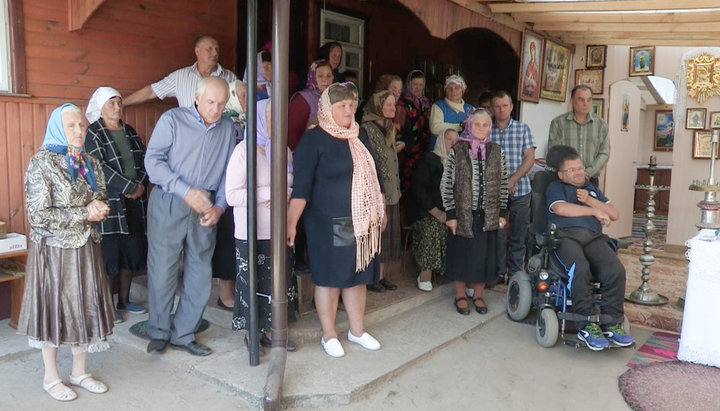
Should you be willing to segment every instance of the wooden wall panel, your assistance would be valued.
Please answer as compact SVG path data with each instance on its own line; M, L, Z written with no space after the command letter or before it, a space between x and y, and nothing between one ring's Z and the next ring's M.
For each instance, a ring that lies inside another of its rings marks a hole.
M146 0L141 3L122 0L107 0L93 13L80 30L68 31L68 0L23 0L26 49L27 93L39 97L55 97L73 99L86 99L98 85L110 85L127 94L163 77L174 69L192 64L194 60L193 41L200 34L210 34L218 38L221 45L220 64L229 69L235 70L238 2L226 0L171 1L161 0Z

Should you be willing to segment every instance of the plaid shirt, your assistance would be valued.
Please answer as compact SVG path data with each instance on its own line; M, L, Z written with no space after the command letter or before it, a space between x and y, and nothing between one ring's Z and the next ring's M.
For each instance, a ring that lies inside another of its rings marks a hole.
M130 234L126 218L124 195L132 193L136 189L137 184L148 185L148 178L144 166L145 146L132 127L123 123L125 134L129 140L134 159L137 180L133 181L126 179L123 174L122 159L116 147L112 137L101 118L88 127L84 144L86 152L99 160L104 173L107 186L107 194L110 211L106 220L99 223L100 233L104 235L111 234ZM147 200L144 193L139 199L142 209L143 226L145 227L146 204Z
M561 115L553 119L550 125L549 136L548 149L556 145L567 145L575 148L580 156L587 172L590 177L596 177L608 160L610 149L610 143L607 136L608 132L608 127L606 122L601 118L592 113L589 113L585 123L581 125L575 121L573 112L569 112Z
M508 176L512 176L522 164L524 157L524 150L536 147L529 127L525 124L511 118L505 130L501 130L494 121L491 134L492 141L497 142L503 149L507 163L507 168ZM516 182L516 191L511 197L518 197L526 195L531 192L531 184L527 173Z

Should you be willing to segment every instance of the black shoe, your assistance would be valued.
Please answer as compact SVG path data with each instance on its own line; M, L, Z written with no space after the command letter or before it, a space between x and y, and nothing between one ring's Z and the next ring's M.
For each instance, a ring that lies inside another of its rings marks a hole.
M260 339L260 343L262 347L268 347L268 348L272 347L272 340L265 335L267 334L261 333ZM298 349L297 348L296 344L289 339L288 339L286 347L287 352L294 352Z
M381 279L379 282L379 284L383 286L384 288L388 290L393 291L397 289L397 285L396 285L392 283L386 279Z
M473 299L473 304L475 307L476 312L477 312L482 315L487 314L488 310L487 305L486 307L485 302L482 297L478 297ZM474 303L476 302L479 301L483 303L483 305L482 306L478 306L478 305Z
M180 350L184 350L192 355L199 356L206 356L211 354L212 350L208 347L202 344L192 340L189 344L183 345L170 344L173 349Z
M264 344L263 343L262 339L260 339L259 354L259 356L263 356L265 355L265 351L263 347ZM246 332L244 339L245 344L247 349L248 349L248 353L250 351L249 342L249 338L247 333Z
M455 298L454 302L457 312L463 315L469 315L470 311L469 307L460 307L457 302L464 300L467 302L467 298L465 297L461 297L459 298Z
M370 291L377 292L383 292L385 291L385 287L380 283L379 282L371 285L367 285L367 289Z
M217 302L218 307L224 310L232 312L233 311L233 307L226 306L222 301L220 297L218 297Z
M168 344L168 340L156 339L151 339L147 347L147 352L151 354L156 353L160 353L164 352Z

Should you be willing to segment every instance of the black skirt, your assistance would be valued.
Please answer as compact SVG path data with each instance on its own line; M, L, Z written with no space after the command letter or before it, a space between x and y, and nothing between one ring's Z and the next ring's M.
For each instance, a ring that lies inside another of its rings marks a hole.
M484 219L484 214L481 210L473 216L473 239L454 235L448 230L446 246L446 260L445 275L449 280L470 283L488 283L496 278L497 244L497 230L487 232L483 231Z
M235 260L236 256L235 248L234 227L233 207L228 206L219 220L217 224L215 249L212 259L212 266L213 278L218 278L224 280L235 280L236 276L236 264Z

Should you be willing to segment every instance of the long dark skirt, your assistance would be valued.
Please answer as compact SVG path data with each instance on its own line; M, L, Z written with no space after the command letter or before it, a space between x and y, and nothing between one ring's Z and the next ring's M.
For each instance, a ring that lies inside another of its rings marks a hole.
M97 352L110 348L107 339L112 332L114 317L113 302L99 244L89 239L86 244L79 248L60 248L31 242L27 263L25 288L17 332L28 336L30 347L41 348L45 344L55 347L66 345L82 351Z
M216 244L212 259L212 268L213 278L218 278L222 280L235 280L237 274L236 272L237 266L235 260L236 256L235 245L233 207L228 206L218 222L216 236Z
M450 280L471 283L487 283L496 278L497 244L497 231L483 232L484 219L482 213L473 216L473 238L467 238L453 235L449 230L447 236L446 263L445 275Z
M232 325L233 330L248 329L250 320L249 297L250 293L249 284L249 266L248 262L249 250L249 241L235 239L236 248L237 274L235 285L235 298ZM271 312L270 297L272 288L271 277L271 249L270 240L257 240L257 278L256 282L257 288L258 322L259 332L271 332ZM288 301L288 321L293 322L297 319L295 310L296 290L289 271L287 281L288 287L287 291Z
M110 277L115 277L120 271L125 269L135 272L139 271L146 267L147 257L147 241L143 219L143 209L139 200L134 200L125 198L125 216L129 232L128 234L116 233L103 235L101 245L102 255L104 260L107 273Z
M401 259L402 254L402 243L400 216L400 209L399 204L385 206L385 211L387 218L387 224L385 229L382 234L382 243L380 256L380 260L383 264Z

